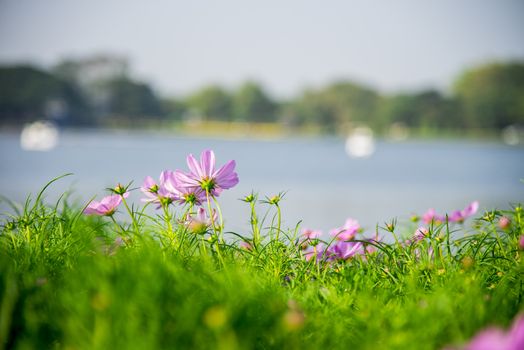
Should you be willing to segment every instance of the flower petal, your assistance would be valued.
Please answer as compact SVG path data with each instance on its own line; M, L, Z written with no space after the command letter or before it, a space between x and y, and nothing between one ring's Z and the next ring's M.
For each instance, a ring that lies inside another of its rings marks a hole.
M198 178L201 179L204 175L200 166L200 165L196 159L194 158L192 154L189 154L186 159L188 167L193 175Z
M229 189L236 185L239 181L237 173L234 171L236 164L235 160L231 160L219 169L218 169L214 175L216 183L218 186L224 189Z
M215 155L213 151L211 150L204 150L201 155L201 168L203 172L203 175L207 177L212 177L213 173L214 173L215 163Z
M153 188L156 184L155 182L151 176L147 176L144 180L143 184L141 188L142 192L146 192L144 191L150 192L150 189Z
M105 215L110 212L114 211L120 204L122 201L122 196L113 194L114 195L107 196L103 198L100 202L99 210Z
M508 336L509 336L510 341L513 346L513 349L523 349L524 347L524 315L520 314L514 319L513 324Z
M100 215L99 211L100 203L96 201L92 200L84 210L84 214L91 215Z
M174 176L171 178L175 180L170 180L172 185L180 191L181 188L187 188L200 187L200 185L198 179L193 176L193 174L187 174L181 171L178 170L174 172Z
M161 172L160 177L160 185L162 185L169 179L173 176L173 171L167 170L165 170Z
M508 344L508 338L501 329L496 328L492 327L484 330L477 334L465 348L465 349L470 350L496 350L509 349Z
M464 217L468 217L473 215L477 212L479 207L479 202L477 201L475 201L471 203L462 211L462 213Z

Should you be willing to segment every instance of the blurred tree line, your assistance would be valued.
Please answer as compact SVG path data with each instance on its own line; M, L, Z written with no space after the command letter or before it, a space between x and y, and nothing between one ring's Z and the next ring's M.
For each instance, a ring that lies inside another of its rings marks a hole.
M83 126L96 126L113 125L132 126L137 123L160 121L197 122L213 121L267 123L276 121L289 128L315 127L329 133L340 131L351 125L362 124L369 126L378 132L387 132L392 125L401 125L409 128L430 129L500 129L510 125L524 125L524 62L486 64L467 70L458 76L450 93L444 94L436 90L431 90L385 95L367 86L349 81L339 81L322 88L305 90L299 97L285 101L276 101L256 82L248 81L232 91L217 85L209 85L183 98L160 98L149 84L129 77L127 59L109 56L96 56L85 60L65 60L49 71L30 66L0 67L0 124L16 125L39 119L52 119L64 125Z

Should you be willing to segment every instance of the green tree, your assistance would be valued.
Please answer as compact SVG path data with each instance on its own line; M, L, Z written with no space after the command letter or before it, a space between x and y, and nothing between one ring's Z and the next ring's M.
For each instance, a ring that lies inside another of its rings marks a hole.
M327 132L334 132L341 129L342 126L353 123L361 123L373 126L377 124L376 117L379 105L381 99L380 95L370 88L352 82L344 81L339 81L319 90L308 90L303 93L301 97L286 106L285 114L292 124L315 124L319 125Z
M351 82L337 82L327 87L323 92L324 97L327 103L331 105L336 116L336 119L339 124L348 123L364 123L371 126L375 125L374 117L376 113L377 105L379 97L375 91L367 87Z
M402 123L409 127L428 128L432 128L453 127L462 126L462 122L457 119L457 109L456 102L452 99L447 98L441 95L438 91L432 90L428 90L412 94L405 94L395 95L384 100L380 118L379 118L385 126L398 122Z
M136 82L124 77L106 82L106 87L108 91L109 98L108 103L108 113L129 118L140 117L161 117L162 113L161 103L149 85L141 82Z
M277 105L268 95L259 84L251 81L248 81L241 86L236 92L233 99L234 109L234 114L237 120L243 121L262 122L274 122L277 118Z
M320 125L327 133L335 132L338 120L334 106L330 102L326 100L324 96L320 91L308 90L303 93L301 97L293 101L286 105L284 112L289 124L301 126L304 125Z
M211 85L201 89L189 97L186 101L187 106L196 112L205 120L220 120L225 121L232 120L232 104L231 97L227 91L216 85Z
M465 123L467 127L501 128L513 124L524 124L524 63L520 62L512 63L496 63L479 66L463 73L455 82L454 90L461 105Z
M60 79L45 71L29 66L0 67L0 120L4 123L23 123L45 118L54 119L58 122L66 124L82 125L92 123L87 104L80 92L72 85ZM49 105L61 105L60 112L50 111Z
M177 98L166 98L161 100L162 108L165 113L167 118L174 121L178 121L182 120L188 111L188 107L186 102Z

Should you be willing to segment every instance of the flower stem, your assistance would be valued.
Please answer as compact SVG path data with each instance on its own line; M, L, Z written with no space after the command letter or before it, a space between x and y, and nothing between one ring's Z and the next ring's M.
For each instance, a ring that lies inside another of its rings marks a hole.
M136 234L139 234L139 227L135 217L133 213L129 207L124 197L122 195L122 201L124 205L132 220L133 226Z
M219 218L219 230L220 228L219 237L219 242L222 243L224 242L223 237L223 231L224 227L223 218L220 206L218 203L218 202L215 197L212 196L213 201L218 212Z
M253 234L253 244L255 248L259 246L260 240L260 234L258 226L258 220L255 209L255 204L253 200L250 204L251 208L251 222Z
M220 253L219 240L215 223L214 217L211 206L210 194L208 189L206 189L206 196L208 208L209 215L210 217L213 229L214 237L215 235L216 241L215 246L218 257L219 255L219 259L222 263L222 258Z
M277 208L277 228L276 237L276 241L279 241L280 232L281 228L281 211L280 207L277 202L275 205Z
M118 224L114 217L114 215L109 215L109 217L110 217L117 228L118 230L122 231L122 234L125 234L125 232L123 228Z
M175 242L175 236L174 236L172 227L171 218L168 208L168 205L166 204L162 204L162 206L164 213L164 220L166 224L167 228L168 236L171 241L172 244L176 243Z

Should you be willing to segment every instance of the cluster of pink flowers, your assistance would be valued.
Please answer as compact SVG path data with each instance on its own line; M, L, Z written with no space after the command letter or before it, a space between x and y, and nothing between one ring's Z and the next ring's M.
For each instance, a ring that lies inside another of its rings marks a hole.
M215 153L211 150L204 150L201 155L200 161L196 160L191 153L187 158L188 172L178 170L174 171L168 170L161 172L158 183L150 176L146 177L140 189L145 196L141 201L157 204L157 208L166 207L172 203L185 204L200 206L207 200L218 197L223 190L231 188L239 182L237 173L235 171L235 161L231 160L217 170L215 166ZM105 197L100 201L91 201L84 211L85 214L112 216L124 199L130 195L126 188L118 185L110 196ZM208 219L203 219L204 213L200 210L195 218L187 218L187 222L207 222Z
M223 190L231 188L238 184L238 175L234 170L236 164L234 160L228 162L220 168L215 169L215 153L211 150L206 150L202 152L199 162L191 154L187 156L187 164L190 171L186 172L179 170L173 171L167 170L162 172L158 184L149 176L145 178L141 191L147 196L143 201L158 203L160 206L174 202L181 204L201 205L209 196L214 197L218 197Z
M441 224L445 222L447 217L448 222L463 223L465 219L473 215L478 211L479 203L478 201L474 201L462 210L453 211L451 215L438 215L433 208L428 209L422 216L422 220L425 224L429 225L434 224ZM429 236L429 229L424 226L419 226L415 231L412 237L405 242L406 245L416 244L416 243L420 242Z
M371 239L363 239L355 240L356 235L362 230L357 220L348 218L343 226L333 229L329 232L332 237L332 241L328 244L323 243L319 239L322 235L321 231L309 229L302 229L302 237L299 243L304 250L304 255L307 260L315 259L321 261L347 260L356 256L364 256L369 253L376 251L376 243L380 242L380 237L376 237ZM475 214L478 210L479 205L478 201L474 201L462 210L457 210L448 215L438 215L434 209L429 209L422 217L422 221L427 225L444 223L447 217L448 222L463 223L465 219ZM420 226L415 231L413 235L402 244L409 246L420 242L429 237L430 233L428 227ZM388 225L388 231L394 229L394 225ZM428 254L432 255L432 251L430 246Z
M322 236L322 232L318 230L306 229L302 230L301 246L305 249L304 255L307 260L315 259L318 261L326 261L347 260L356 256L363 256L374 251L374 247L361 241L375 242L379 239L364 239L357 241L354 240L356 236L362 229L356 219L348 218L343 226L330 230L330 235L332 236L332 240L330 244L324 244L318 239Z
M432 223L438 224L445 222L447 217L448 222L452 222L461 223L465 221L469 217L473 215L478 211L479 205L479 201L475 201L470 203L467 207L462 210L454 210L451 214L447 215L438 215L433 208L428 209L428 211L422 215L422 221L428 225Z

